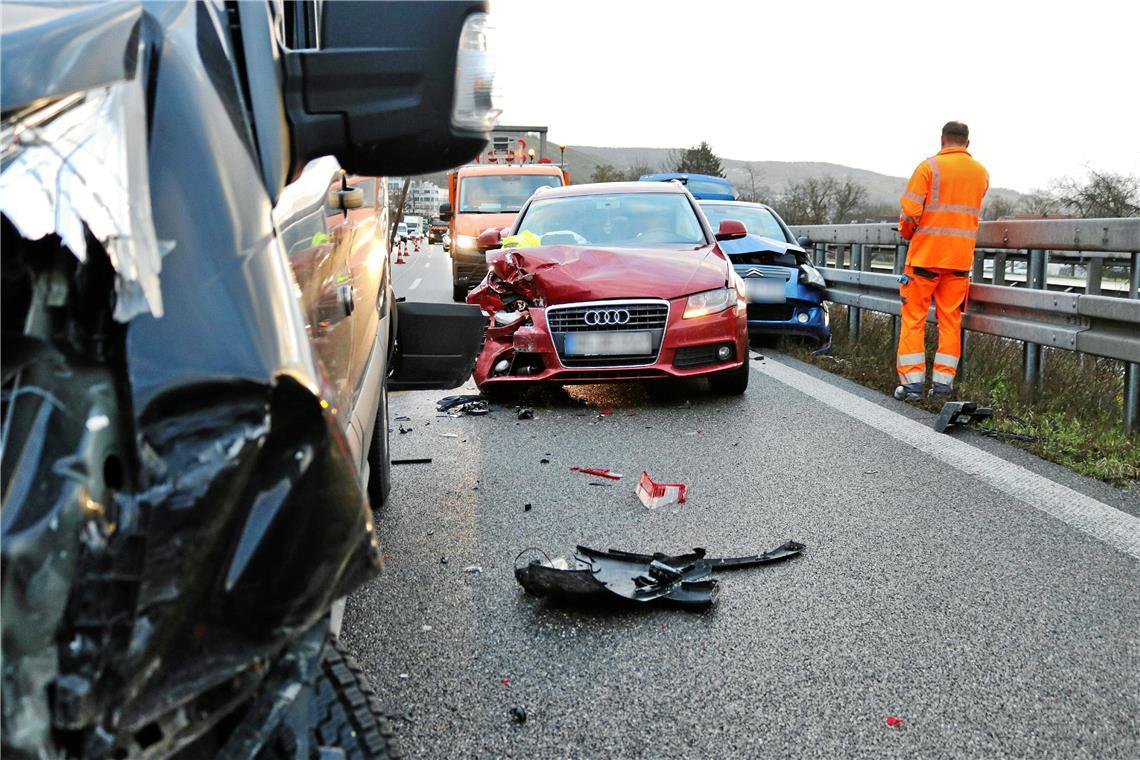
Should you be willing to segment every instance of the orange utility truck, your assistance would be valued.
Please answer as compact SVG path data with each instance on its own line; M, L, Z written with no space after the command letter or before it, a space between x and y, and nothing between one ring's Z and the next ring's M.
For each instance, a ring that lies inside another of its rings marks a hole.
M468 291L482 280L487 270L485 255L476 245L478 235L489 227L509 227L526 200L540 187L558 187L569 184L569 176L562 168L545 158L536 159L534 150L526 148L525 140L519 139L504 145L502 140L492 141L492 147L475 162L448 173L449 202L440 207L440 217L448 222L452 265L453 300L463 302Z

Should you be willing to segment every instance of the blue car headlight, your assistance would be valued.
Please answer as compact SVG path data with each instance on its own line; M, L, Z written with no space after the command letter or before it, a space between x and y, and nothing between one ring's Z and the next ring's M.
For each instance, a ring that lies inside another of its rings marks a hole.
M804 284L822 289L826 289L826 283L821 273L815 267L810 264L802 264L800 267L800 281Z

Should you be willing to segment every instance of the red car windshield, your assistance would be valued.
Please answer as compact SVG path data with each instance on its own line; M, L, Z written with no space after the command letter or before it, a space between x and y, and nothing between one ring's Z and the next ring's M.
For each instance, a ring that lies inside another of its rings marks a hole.
M518 231L528 231L538 236L543 244L593 245L640 247L681 246L692 247L707 244L705 234L693 208L685 195L673 193L613 193L555 197L535 200L527 208L517 227Z

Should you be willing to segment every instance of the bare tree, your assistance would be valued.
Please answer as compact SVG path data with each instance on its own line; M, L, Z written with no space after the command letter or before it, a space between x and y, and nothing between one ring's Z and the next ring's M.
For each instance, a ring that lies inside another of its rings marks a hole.
M837 224L842 224L852 222L864 205L867 195L867 187L845 177L841 183L833 181L833 211L831 215L831 222Z
M1085 179L1063 178L1054 183L1053 191L1061 207L1083 218L1116 217L1130 217L1140 215L1140 178L1134 175L1126 175L1109 172L1101 172L1088 167L1088 175Z
M1016 205L1012 202L1000 196L994 196L985 202L982 211L981 219L986 220L994 220L1013 215L1016 211Z
M621 181L625 179L625 174L620 170L609 164L602 164L597 166L591 174L590 181L596 183Z
M637 181L641 176L655 173L655 170L646 163L642 161L628 168L625 173L625 179L632 181Z
M1019 202L1019 207L1023 213L1038 215L1044 217L1054 213L1059 209L1059 203L1056 197L1048 190L1036 189L1022 196Z

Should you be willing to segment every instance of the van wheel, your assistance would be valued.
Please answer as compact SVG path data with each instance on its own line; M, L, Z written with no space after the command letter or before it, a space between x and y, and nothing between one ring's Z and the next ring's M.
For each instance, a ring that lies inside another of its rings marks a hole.
M336 639L330 637L321 660L321 671L315 684L315 704L317 721L311 728L313 745L320 750L327 748L341 751L348 760L380 760L402 758L403 754L396 740L392 725L385 717L373 690L366 680L362 670Z
M389 495L391 482L391 470L389 446L388 393L387 387L381 389L381 398L374 426L371 444L368 452L369 476L367 487L368 496L373 510L381 510L386 503Z
M740 367L718 373L709 377L709 381L712 392L721 395L740 395L744 394L748 386L750 371L747 359Z

